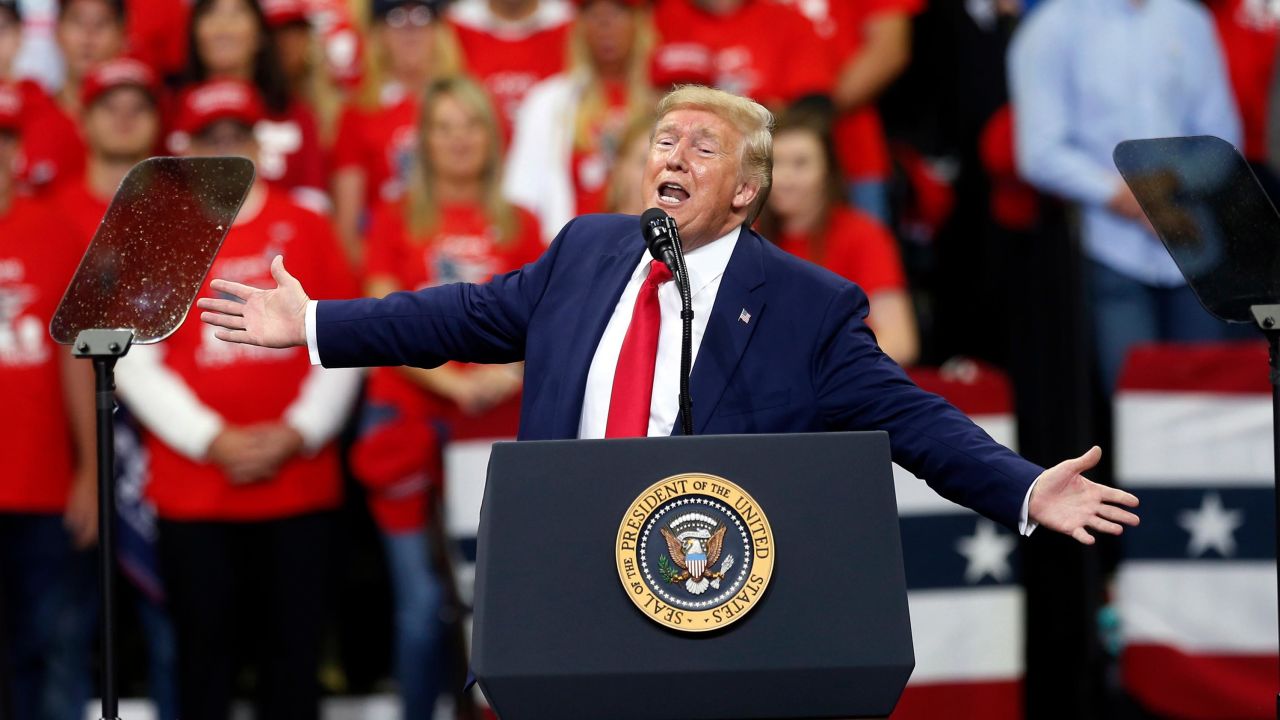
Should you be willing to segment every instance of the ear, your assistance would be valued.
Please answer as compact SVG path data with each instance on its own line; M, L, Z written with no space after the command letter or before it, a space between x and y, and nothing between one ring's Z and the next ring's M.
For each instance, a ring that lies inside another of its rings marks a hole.
M740 182L732 199L731 204L734 212L745 212L752 204L758 195L760 188L758 183L751 181Z

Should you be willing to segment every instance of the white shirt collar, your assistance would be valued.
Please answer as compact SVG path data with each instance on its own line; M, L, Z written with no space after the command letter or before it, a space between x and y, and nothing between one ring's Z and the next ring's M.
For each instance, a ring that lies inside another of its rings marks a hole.
M691 295L695 296L714 281L722 276L732 255L743 228L738 226L719 238L705 245L685 253L685 261L689 272ZM646 251L642 256L639 265L633 274L632 280L640 280L647 276L652 258Z

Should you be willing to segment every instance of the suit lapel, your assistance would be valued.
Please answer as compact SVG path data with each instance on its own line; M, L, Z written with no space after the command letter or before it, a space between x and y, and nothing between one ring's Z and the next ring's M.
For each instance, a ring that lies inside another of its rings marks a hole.
M704 431L759 322L765 306L765 278L762 239L749 229L744 229L725 270L694 365L690 380L690 393L693 406L694 431L699 434ZM680 424L677 420L672 434L681 434Z
M600 257L575 326L568 331L571 341L566 349L563 391L559 396L556 415L558 426L555 437L575 438L578 434L587 377L597 346L627 282L636 266L644 249L643 240L629 236L626 245L636 247L635 251L621 251Z

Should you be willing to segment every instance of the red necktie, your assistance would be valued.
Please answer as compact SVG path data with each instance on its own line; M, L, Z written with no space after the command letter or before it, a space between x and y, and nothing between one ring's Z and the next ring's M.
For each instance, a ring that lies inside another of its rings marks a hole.
M606 438L643 437L647 435L649 421L660 324L659 286L672 279L671 270L660 261L655 260L650 263L649 273L638 294L630 323L623 342L614 377L605 434Z

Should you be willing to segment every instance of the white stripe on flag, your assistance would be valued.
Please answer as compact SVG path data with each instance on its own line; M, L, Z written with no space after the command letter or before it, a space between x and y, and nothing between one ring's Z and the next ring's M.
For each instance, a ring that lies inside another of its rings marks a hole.
M1125 487L1160 486L1201 486L1216 479L1225 484L1271 486L1274 476L1271 433L1271 403L1268 395L1137 391L1122 391L1115 402L1115 426L1117 430L1116 474Z
M966 513L970 511L940 496L921 479L895 463L893 467L893 472L898 510L900 515L928 515ZM975 415L972 419L999 443L1011 448L1016 447L1016 424L1012 416L1007 414L998 415Z
M1128 642L1168 645L1191 652L1226 654L1277 653L1277 614L1275 563L1267 561L1228 561L1209 560L1161 562L1131 561L1121 566L1116 579L1116 600L1123 613L1123 634Z
M909 685L933 683L991 680L1009 680L1023 674L1023 625L1024 601L1021 587L991 587L951 590L911 591L908 596L916 663Z

